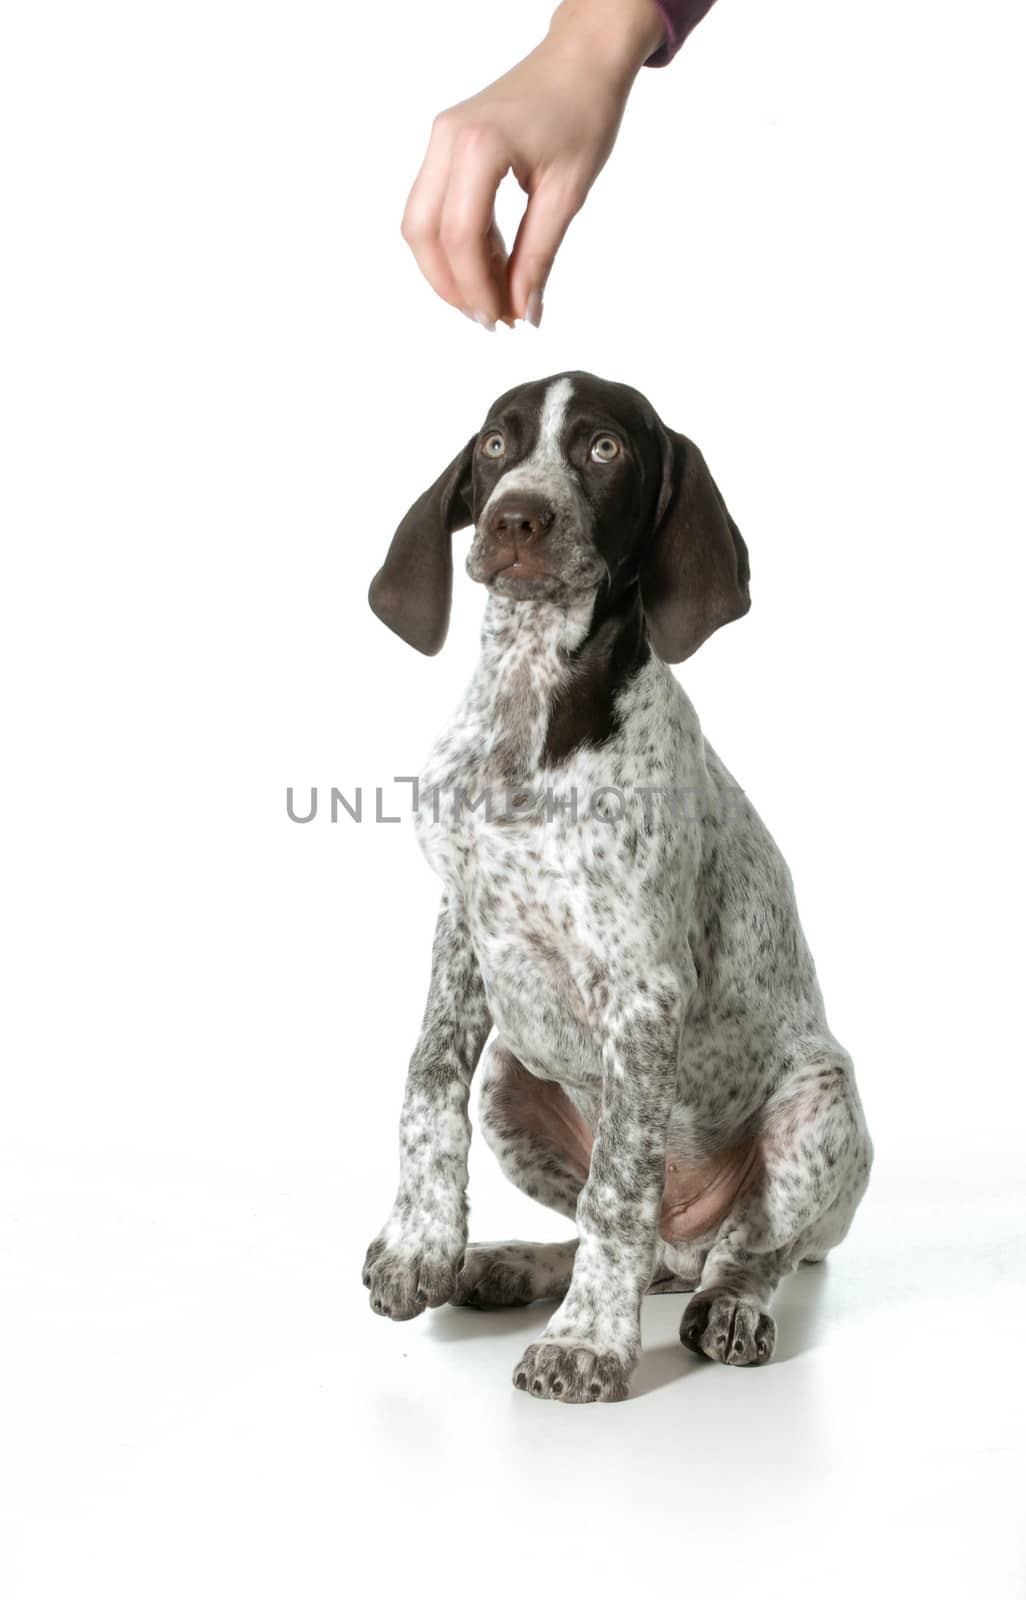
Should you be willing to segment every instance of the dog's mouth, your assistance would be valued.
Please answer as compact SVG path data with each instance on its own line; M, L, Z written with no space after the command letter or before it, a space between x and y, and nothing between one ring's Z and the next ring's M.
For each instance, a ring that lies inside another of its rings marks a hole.
M570 602L595 587L602 575L597 559L589 559L583 552L567 550L549 540L536 545L530 540L520 541L514 537L497 542L476 541L468 555L467 568L469 576L503 599Z
M564 575L542 564L531 552L509 550L496 553L484 562L481 578L491 593L508 600L534 600L565 601L572 597L573 588Z
M535 577L544 578L554 576L524 551L519 550L514 546L495 550L482 562L482 579L489 583L499 577L515 580Z

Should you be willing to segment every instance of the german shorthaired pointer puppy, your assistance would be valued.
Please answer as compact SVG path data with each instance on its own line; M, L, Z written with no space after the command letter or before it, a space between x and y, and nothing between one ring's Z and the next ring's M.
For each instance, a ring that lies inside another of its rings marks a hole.
M670 669L749 607L747 550L697 447L664 426L639 392L580 372L514 388L494 403L483 426L402 520L369 595L376 615L422 653L441 649L451 604L453 532L474 524L467 571L488 590L480 661L461 706L429 758L417 803L420 846L444 884L425 1017L410 1064L400 1125L401 1173L396 1201L363 1269L374 1311L400 1321L446 1302L485 1308L557 1297L561 1303L513 1372L516 1385L533 1395L574 1402L624 1399L639 1352L640 1301L648 1289L696 1289L684 1312L680 1339L692 1350L734 1366L767 1362L776 1339L768 1302L781 1276L803 1261L818 1261L845 1236L868 1180L872 1152L849 1057L831 1034L786 866L761 820L704 738L695 711ZM467 1244L468 1098L482 1051L481 1124L508 1178L528 1194L576 1220L577 1239L560 1244Z

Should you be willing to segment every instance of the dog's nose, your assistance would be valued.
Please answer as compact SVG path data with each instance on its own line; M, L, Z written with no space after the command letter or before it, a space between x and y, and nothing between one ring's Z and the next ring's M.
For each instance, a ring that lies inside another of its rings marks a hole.
M517 495L508 497L497 505L490 519L490 530L494 538L513 540L519 545L541 538L549 529L554 519L553 509L543 498L536 496Z

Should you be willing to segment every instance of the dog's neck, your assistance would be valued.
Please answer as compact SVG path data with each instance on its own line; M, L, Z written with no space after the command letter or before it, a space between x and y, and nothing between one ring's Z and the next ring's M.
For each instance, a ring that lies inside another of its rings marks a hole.
M476 683L483 722L489 730L488 763L510 784L528 780L542 769L556 766L583 744L601 745L616 728L615 700L620 688L651 654L636 585L617 593L588 596L584 601L567 606L541 601L517 602L491 594L484 619L481 656Z

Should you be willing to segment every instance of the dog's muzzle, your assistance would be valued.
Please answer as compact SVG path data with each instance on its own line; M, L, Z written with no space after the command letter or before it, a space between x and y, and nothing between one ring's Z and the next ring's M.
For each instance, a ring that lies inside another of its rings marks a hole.
M498 502L489 513L483 529L488 546L481 560L481 574L485 581L501 573L514 577L542 576L546 570L544 563L544 545L555 521L555 511L549 502L540 496L519 494L509 496Z

